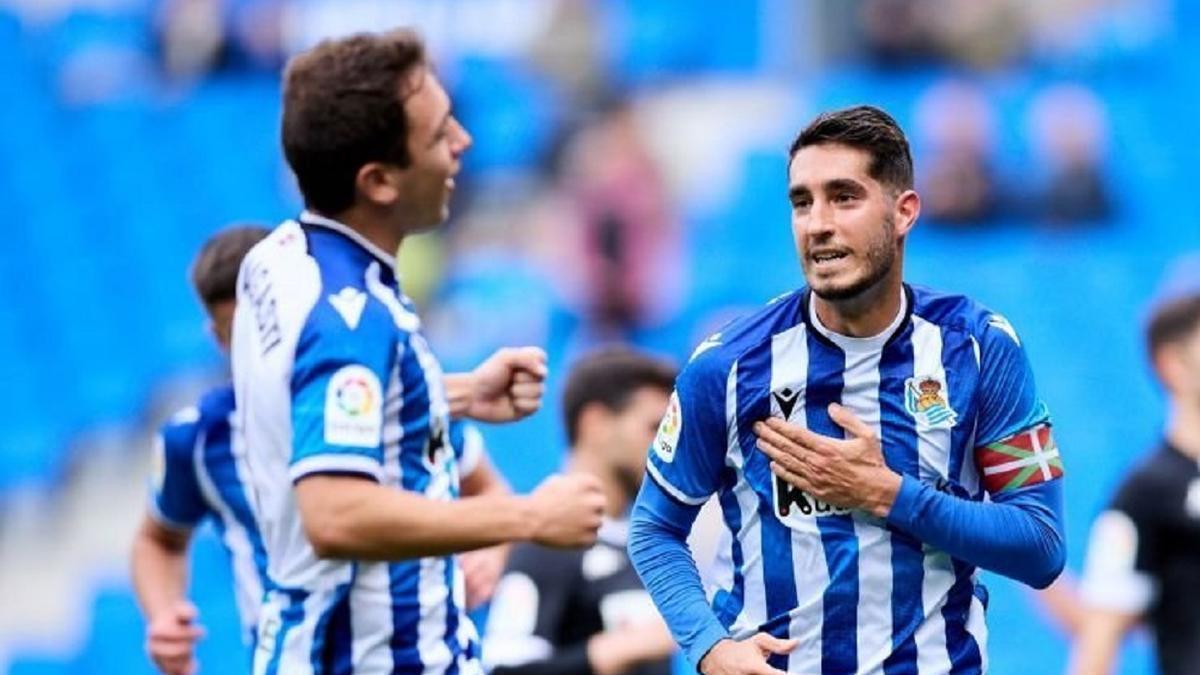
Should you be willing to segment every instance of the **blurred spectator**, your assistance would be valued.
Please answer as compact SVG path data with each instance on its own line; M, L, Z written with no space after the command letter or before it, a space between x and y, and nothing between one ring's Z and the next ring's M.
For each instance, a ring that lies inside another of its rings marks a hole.
M902 67L924 63L935 57L927 13L930 8L928 3L915 0L865 0L861 5L858 19L868 55L875 64L884 67Z
M1036 205L1039 217L1050 222L1064 223L1105 220L1113 214L1113 204L1103 170L1110 134L1106 111L1094 93L1084 87L1073 85L1058 85L1045 90L1032 101L1028 119L1028 133L1042 182L1037 188Z
M179 81L195 80L216 71L277 70L283 63L282 20L284 0L167 0L160 6L154 25L158 53L161 67L168 79Z
M995 217L1001 201L991 159L994 153L995 115L987 96L977 87L964 81L947 81L934 86L923 95L917 104L916 123L919 136L926 148L922 162L925 167L920 178L923 212L935 221L958 225L986 221Z
M559 270L572 297L570 301L588 326L600 336L618 337L652 322L659 310L657 291L668 285L662 282L679 265L678 226L661 172L641 134L633 105L620 101L570 141L564 155L561 184L577 222L558 233L565 241L566 255L559 255Z

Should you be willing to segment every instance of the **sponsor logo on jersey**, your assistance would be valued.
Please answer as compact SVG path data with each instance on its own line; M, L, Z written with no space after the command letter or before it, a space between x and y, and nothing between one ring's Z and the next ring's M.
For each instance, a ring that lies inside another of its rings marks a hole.
M957 422L957 413L950 406L945 393L948 389L943 379L933 376L922 376L906 379L905 390L905 410L921 424L928 428L953 428Z
M848 514L851 510L821 500L790 484L778 476L773 476L773 499L775 515L783 524L793 527L801 522L817 517Z
M792 415L801 392L801 388L795 388L786 386L771 392L771 396L778 407L782 418L786 421L791 421Z
M667 410L660 424L653 446L654 451L661 460L668 463L672 462L682 430L683 422L681 407L677 391L672 393Z
M382 388L379 380L371 370L361 365L348 365L338 370L331 378L327 387L325 414L325 442L334 445L361 447L375 447L380 443L382 428Z

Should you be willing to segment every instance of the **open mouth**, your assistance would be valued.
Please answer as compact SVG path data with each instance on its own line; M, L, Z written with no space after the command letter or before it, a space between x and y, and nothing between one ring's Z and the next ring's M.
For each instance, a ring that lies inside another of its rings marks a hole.
M843 251L823 251L818 253L810 254L810 260L815 264L819 265L826 264L846 258L849 254Z

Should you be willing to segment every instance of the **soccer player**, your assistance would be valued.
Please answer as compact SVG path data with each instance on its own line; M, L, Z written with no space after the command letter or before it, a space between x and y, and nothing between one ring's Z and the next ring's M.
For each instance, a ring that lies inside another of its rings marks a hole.
M243 638L251 646L265 583L266 554L245 486L246 470L244 457L232 453L230 422L235 407L232 386L223 384L206 394L197 405L176 413L162 428L156 447L158 469L147 511L134 541L132 555L132 579L147 622L147 650L155 665L166 674L187 673L195 671L194 644L203 634L194 605L186 600L186 554L194 528L208 518L215 523L231 563ZM263 227L241 226L226 229L206 241L191 268L192 284L209 317L211 331L222 351L228 352L238 269L247 251L270 232ZM491 467L480 431L458 419L450 424L450 440L463 476L463 495L507 494L508 486ZM488 598L508 552L501 549L484 549L472 552L465 575L468 590L474 590L476 604Z
M1119 488L1110 506L1096 520L1092 532L1081 590L1083 606L1070 671L1076 675L1106 675L1114 671L1122 638L1141 621L1145 621L1153 632L1159 669L1163 675L1194 675L1200 672L1200 608L1195 601L1200 593L1200 255L1180 260L1153 304L1147 329L1147 341L1154 372L1166 391L1170 413L1161 446L1147 457Z
M527 544L515 546L488 616L483 652L493 675L670 675L674 643L625 554L629 508L645 473L646 450L666 409L676 369L656 359L620 347L592 353L576 363L568 375L563 400L569 449L569 470L599 476L608 497L607 517L595 546L586 550L558 550Z
M862 106L821 114L793 141L788 168L793 234L808 286L783 296L704 341L678 379L675 394L650 452L648 474L633 513L630 548L633 561L675 636L700 671L709 675L783 673L977 673L986 671L985 590L975 578L979 566L1040 588L1054 581L1064 562L1061 510L1061 463L1020 340L1006 319L966 298L902 283L903 247L921 209L908 144L896 121L878 108ZM697 511L715 493L731 536L723 558L732 561L707 600L683 541Z
M445 376L424 338L412 303L400 292L393 255L406 235L435 227L445 219L460 160L472 140L452 114L449 99L427 62L422 42L408 31L327 40L290 61L284 76L282 141L307 209L297 220L285 222L248 254L240 272L233 341L233 372L238 405L235 441L243 440L271 579L258 624L254 673L478 673L478 635L465 614L462 574L452 554L525 539L556 546L590 546L601 522L605 501L597 480L583 475L549 477L528 498L496 495L458 499L460 470L445 439L452 415L501 423L531 414L541 405L546 355L536 348L501 350L471 372Z
M236 599L245 640L251 640L263 589L261 574L266 557L244 485L245 466L231 449L229 420L234 408L233 387L225 384L209 392L194 406L176 413L163 427L156 448L157 474L147 512L135 538L132 553L132 579L147 624L146 647L153 662L163 672L172 675L194 672L197 666L194 655L194 642L203 635L194 606L186 600L186 555L193 528L206 518L213 518L232 565ZM266 228L239 225L222 231L205 242L191 268L191 282L209 317L211 331L222 351L228 351L238 269L246 252L269 234Z

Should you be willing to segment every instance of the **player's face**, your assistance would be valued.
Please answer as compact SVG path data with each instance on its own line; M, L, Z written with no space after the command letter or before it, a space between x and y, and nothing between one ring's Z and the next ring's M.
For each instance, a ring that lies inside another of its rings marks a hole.
M431 228L445 221L449 214L449 202L455 187L455 177L460 168L462 154L471 146L472 138L451 113L451 103L448 95L438 80L427 68L421 74L423 80L414 93L406 99L405 110L409 125L407 144L411 164L401 170L400 193L397 205L398 215L406 222L408 231L419 231Z
M647 386L635 391L624 408L613 418L611 428L612 434L608 447L615 474L631 498L636 494L644 474L647 452L657 432L658 427L666 412L669 401L669 393L658 388Z
M896 267L903 236L911 226L916 214L897 208L898 197L892 189L869 176L870 155L866 151L834 143L804 147L796 153L789 168L789 196L792 206L792 228L797 250L809 286L818 296L830 301L853 299L887 279Z
M1200 406L1200 326L1196 326L1189 335L1176 344L1166 346L1166 357L1170 362L1164 375L1164 385L1180 399L1180 403Z
M210 329L221 350L228 354L230 347L233 318L236 305L236 301L230 300L211 304L207 306L210 322Z

